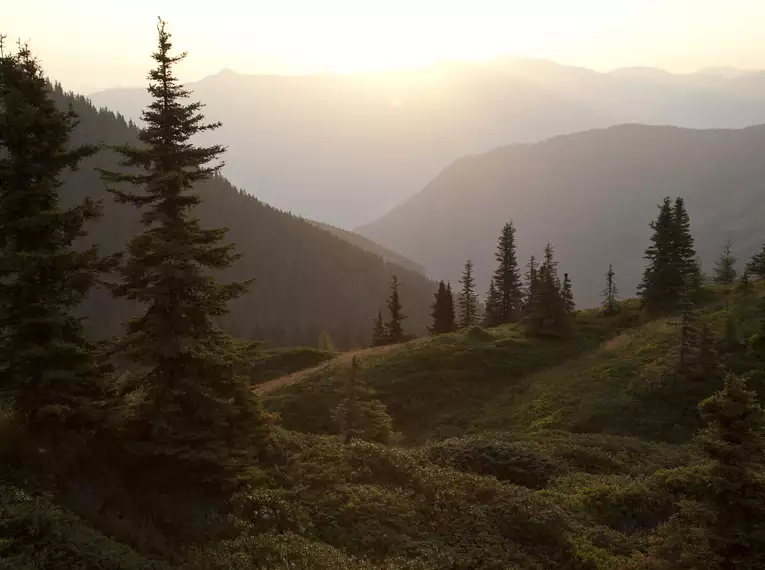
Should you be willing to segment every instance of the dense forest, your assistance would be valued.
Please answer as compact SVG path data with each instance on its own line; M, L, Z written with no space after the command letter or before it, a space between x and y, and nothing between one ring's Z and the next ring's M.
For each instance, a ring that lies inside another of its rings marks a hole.
M344 348L363 346L369 342L369 328L376 311L384 306L388 282L394 273L400 277L402 298L411 307L410 324L414 332L424 332L428 320L427 303L433 285L416 270L416 265L401 258L397 260L410 266L405 268L390 262L394 254L383 260L383 247L371 252L363 238L339 231L328 232L305 220L274 209L245 192L234 187L222 176L216 175L198 185L203 199L198 215L207 224L229 228L228 238L244 256L221 276L226 279L257 278L249 293L233 303L231 313L224 318L225 328L238 337L269 341L273 345L316 345L322 333L328 333L337 347ZM64 173L61 195L65 205L75 204L87 196L103 201L103 217L88 227L87 244L98 243L105 252L119 252L138 228L138 213L115 203L105 190L97 169L117 167L117 156L105 150L84 160L77 171ZM139 128L108 110L96 110L86 98L65 93L57 84L52 96L61 109L71 105L80 120L71 137L73 144L117 145L137 140ZM94 293L85 307L88 328L97 337L117 335L122 324L133 312L129 303L113 299L103 290Z
M32 53L24 45L0 55L0 495L0 568L39 569L417 569L757 569L765 567L765 413L761 405L765 371L765 248L742 265L726 242L709 277L700 268L691 218L683 197L664 198L649 226L637 299L619 299L619 273L607 258L598 273L601 307L577 311L571 279L550 241L524 265L519 259L515 221L505 221L497 240L487 294L479 294L474 264L467 259L459 282L432 284L303 221L270 209L228 185L219 175L223 146L197 144L197 133L215 131L173 72L186 55L176 55L165 23L161 19L141 131L105 111L97 114L132 136L110 139L108 161L77 125L79 99L62 109L60 89L51 89ZM364 307L369 348L337 354L327 333L316 348L263 350L244 325L280 316L248 300L247 291L280 272L303 277L291 293L264 288L275 306L293 299L297 308L327 301L309 287L330 284L311 273L348 259L369 262L343 273L344 288L360 270L377 299ZM240 251L251 243L273 248L272 263ZM416 338L415 316L430 313L428 335ZM94 187L101 181L105 200L98 202L79 187ZM215 223L230 220L231 232Z

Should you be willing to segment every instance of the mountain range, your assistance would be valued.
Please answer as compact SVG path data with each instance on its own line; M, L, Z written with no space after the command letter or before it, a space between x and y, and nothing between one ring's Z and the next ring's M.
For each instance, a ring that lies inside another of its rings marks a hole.
M739 258L746 258L758 250L765 237L762 221L765 216L765 125L739 129L700 130L642 125L624 125L557 137L541 143L509 145L487 153L462 158L440 173L423 191L359 232L423 264L431 277L457 280L466 258L474 261L480 291L485 292L494 266L495 243L503 224L512 219L517 229L518 254L523 265L531 254L541 257L546 241L553 242L562 272L570 273L577 302L583 307L597 305L609 264L613 264L621 294L632 297L644 266L642 255L649 243L650 223L658 213L657 205L664 196L681 196L685 199L703 268L708 272L728 239Z
M511 143L536 142L558 135L630 122L697 128L739 128L765 122L765 73L723 69L708 69L682 75L649 68L628 68L606 73L539 60L505 57L482 63L443 63L417 70L339 75L323 74L304 76L243 75L228 70L187 85L205 104L209 119L223 121L222 129L200 140L220 142L229 147L224 173L230 181L277 208L347 229L367 224L418 192L443 169L461 156L484 152ZM108 90L90 95L94 104L116 111L135 121L149 98L144 88Z
M366 345L371 332L372 321L379 309L384 309L393 273L399 276L408 332L422 334L429 319L429 306L435 286L417 271L414 264L349 232L328 231L307 220L279 211L234 186L222 176L217 176L198 188L203 200L197 213L205 226L230 228L226 240L235 243L243 258L221 276L225 280L256 279L245 296L232 303L231 311L221 323L237 337L271 341L275 345L296 344L315 345L323 332L329 332L339 348ZM104 252L122 251L128 239L139 231L138 209L115 203L106 191L96 168L119 169L118 158L108 150L83 162L80 169L65 176L61 193L65 206L79 203L86 195L103 201L103 218L89 227L88 242L99 244ZM81 121L73 134L72 143L114 145L137 142L138 128L119 115L106 110L97 110L86 98L64 93L59 85L52 94L61 106L71 105ZM133 314L133 308L125 302L112 299L105 290L98 290L85 302L83 311L89 331L96 337L118 334L123 323ZM382 254L409 264L409 269L383 259Z

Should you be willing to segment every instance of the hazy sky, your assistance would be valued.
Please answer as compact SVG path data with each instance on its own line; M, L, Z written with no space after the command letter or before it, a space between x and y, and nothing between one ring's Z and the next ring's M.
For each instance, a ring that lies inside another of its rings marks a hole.
M143 85L155 37L155 19L160 15L169 22L176 47L191 53L178 75L188 82L227 68L243 73L307 73L321 71L349 71L418 65L440 59L483 59L502 54L540 57L601 70L634 65L656 66L675 71L690 71L700 67L727 65L748 68L765 68L765 0L218 0L201 2L197 0L28 0L3 6L0 31L11 39L29 40L49 75L65 84L65 88L87 92L106 87Z

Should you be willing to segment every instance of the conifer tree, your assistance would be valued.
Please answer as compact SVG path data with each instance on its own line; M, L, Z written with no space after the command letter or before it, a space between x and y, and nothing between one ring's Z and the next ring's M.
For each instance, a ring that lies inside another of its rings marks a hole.
M386 345L388 337L384 322L383 320L382 311L378 311L377 317L374 321L371 343L372 348Z
M717 376L721 370L719 354L716 347L717 343L717 339L715 334L708 322L704 320L701 325L699 335L698 346L697 367L699 376L703 378L711 378Z
M552 244L548 243L545 248L545 254L544 261L537 272L537 284L527 318L529 329L532 334L540 336L559 336L567 333L569 322L564 300L561 291L562 287L557 271L557 263L554 259L554 252Z
M575 310L575 303L568 273L564 273L564 278L561 290L562 300L563 298L564 307L567 313L573 313Z
M82 159L95 153L93 146L70 146L70 138L78 119L72 110L62 112L57 109L40 67L26 46L20 44L18 53L0 56L0 391L11 397L17 412L36 436L92 435L99 428L106 412L108 367L97 353L97 347L86 339L81 319L72 313L99 278L116 260L99 257L98 248L74 249L75 239L86 235L86 224L100 217L100 204L88 199L70 209L63 209L60 198L60 177L66 170L75 170Z
M387 341L390 345L402 342L406 340L402 325L404 319L406 319L402 312L402 308L400 298L398 277L394 274L392 279L391 288L391 293L387 303L390 315L388 322L386 324L385 329L387 336Z
M152 101L142 114L147 127L140 134L141 147L126 145L118 148L129 171L123 173L103 172L104 179L118 185L110 190L118 201L142 208L143 232L129 241L127 262L121 269L122 281L114 293L146 307L142 314L130 321L121 348L139 364L143 395L132 428L135 454L155 477L176 483L183 481L224 483L236 478L241 469L250 464L269 433L267 420L247 381L236 374L237 350L232 338L216 327L213 321L227 312L227 303L245 293L247 283L220 284L209 272L229 267L238 257L231 245L223 245L226 229L204 229L192 211L201 201L193 186L214 176L223 164L210 164L225 150L220 146L200 147L191 142L197 134L216 129L220 124L204 124L200 103L185 103L189 95L173 74L173 69L186 55L171 55L171 41L163 20L158 23L158 48L153 57L157 66L149 73ZM125 191L124 182L140 187L140 191Z
M753 256L747 264L745 273L748 272L749 276L754 275L761 279L765 279L765 244L763 244L762 250Z
M334 419L346 445L351 444L354 439L361 439L385 444L389 444L392 433L392 420L388 414L386 408L379 400L375 399L366 384L358 356L354 356L351 363L351 368L348 374L343 401L334 409Z
M477 296L475 292L475 281L473 275L473 264L471 260L468 260L465 265L460 282L462 286L458 299L459 313L460 311L459 322L460 328L467 328L476 324L478 304Z
M733 568L745 570L752 570L765 567L765 480L763 473L765 458L765 416L755 393L747 389L746 383L742 378L728 376L723 389L700 404L702 416L708 425L702 436L706 453L712 459L711 480L705 479L703 487L707 491L705 502L713 513L709 539L712 550L720 562L720 568Z
M497 251L495 256L498 265L493 277L493 282L498 302L495 315L486 319L499 324L505 324L518 320L522 307L523 295L521 279L517 260L515 238L515 229L511 221L504 226L498 241Z
M535 256L532 255L529 260L525 276L526 284L526 289L524 305L524 316L528 316L537 299L538 288L539 284L538 273L538 269Z
M431 315L433 319L433 324L429 329L430 335L436 335L448 333L454 331L454 308L451 293L444 282L440 280L438 289L434 296Z
M503 323L502 313L503 309L502 304L502 299L500 293L495 286L495 281L493 277L490 282L490 287L486 297L484 319L484 326L489 327L495 327Z
M691 296L695 295L701 283L701 271L694 245L694 241L690 229L690 220L682 197L676 197L673 211L674 217L674 230L673 247L676 264L680 270L682 281L686 288L690 288Z
M675 251L675 237L679 233L675 228L675 212L669 197L665 197L661 206L658 218L650 224L654 232L651 238L651 245L647 248L644 258L648 260L641 283L638 290L644 308L651 314L660 314L675 310L678 306L685 284L683 277L683 268L678 261L680 257Z
M603 299L602 305L607 315L608 314L613 314L616 310L616 305L618 297L618 291L614 281L615 274L613 270L612 264L609 264L609 269L606 275L607 284L602 293Z
M737 259L732 253L730 239L725 245L721 254L715 266L714 275L713 279L716 284L728 285L733 283L737 276L736 268L735 267Z
M456 314L455 301L450 282L447 282L446 293L446 301L445 303L448 308L447 315L448 313L448 318L446 320L447 324L446 328L448 332L455 332L457 329L457 323Z

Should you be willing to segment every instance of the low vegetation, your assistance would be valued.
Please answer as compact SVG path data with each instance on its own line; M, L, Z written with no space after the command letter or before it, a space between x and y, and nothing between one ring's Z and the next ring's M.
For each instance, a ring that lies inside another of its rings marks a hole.
M230 301L244 294L249 282L222 283L214 275L238 259L233 247L224 243L225 229L206 229L192 211L201 201L194 184L214 177L222 147L194 147L191 135L211 129L174 77L169 33L161 21L142 146L119 146L125 170L103 172L118 200L140 208L143 225L123 256L101 256L95 246L81 250L72 245L100 210L91 200L68 209L59 199L59 175L95 149L66 146L75 116L56 110L38 65L27 49L0 57L1 136L7 152L0 156L0 405L0 568L39 569L412 569L757 569L765 567L765 416L760 401L765 380L765 293L761 255L737 279L727 246L711 286L698 266L684 202L666 198L655 223L639 300L617 301L614 271L609 265L602 308L576 311L567 273L560 279L552 244L546 244L541 264L531 257L523 281L515 257L514 225L506 224L498 243L496 270L482 319L469 260L455 301L450 285L441 283L434 297L430 337L414 339L405 331L406 313L395 274L391 281L387 320L377 313L374 348L336 355L329 335L322 335L323 349L269 349L232 337L217 327ZM117 269L111 292L142 308L114 342L91 341L73 309L109 270Z

